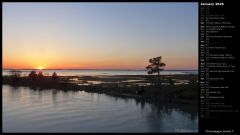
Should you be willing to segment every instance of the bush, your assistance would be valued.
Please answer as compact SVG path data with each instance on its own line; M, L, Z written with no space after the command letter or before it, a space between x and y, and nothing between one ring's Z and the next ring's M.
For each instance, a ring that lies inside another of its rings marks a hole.
M29 75L30 78L35 78L33 79L37 78L37 74L36 71L31 71Z
M58 78L57 73L55 71L52 75L52 79L55 80Z
M38 78L43 78L43 74L42 71L39 71L38 76Z

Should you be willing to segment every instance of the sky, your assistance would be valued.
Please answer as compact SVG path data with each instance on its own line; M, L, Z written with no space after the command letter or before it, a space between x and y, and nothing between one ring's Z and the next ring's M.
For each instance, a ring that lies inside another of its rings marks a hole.
M2 48L3 68L28 69L40 68L51 69L144 69L149 64L148 60L153 57L162 56L162 60L166 65L165 69L194 70L198 70L198 4L189 2L181 3L176 3L172 2L168 3L104 3L35 3L16 3L3 3L2 16L2 35L3 39L2 44Z

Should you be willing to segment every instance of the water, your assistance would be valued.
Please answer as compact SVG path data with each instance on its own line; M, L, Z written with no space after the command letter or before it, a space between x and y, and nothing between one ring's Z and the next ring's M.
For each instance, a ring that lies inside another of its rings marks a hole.
M147 75L147 74L146 70L42 70L45 76L46 75L52 75L55 71L58 75L63 76L73 76L80 75L78 76L85 75ZM165 75L174 74L198 74L198 70L164 70L166 71L162 71L161 74ZM29 74L32 70L19 70L17 71L21 71L23 76L25 76ZM5 75L9 75L10 73L8 72L12 70L2 70L2 74ZM40 70L36 70L37 72Z
M133 99L118 98L103 94L89 93L82 91L73 91L47 90L34 90L27 87L12 87L8 85L2 85L3 108L2 116L3 132L175 132L179 131L196 132L198 131L198 115L196 106L184 105L173 105L169 104L157 105L151 104Z

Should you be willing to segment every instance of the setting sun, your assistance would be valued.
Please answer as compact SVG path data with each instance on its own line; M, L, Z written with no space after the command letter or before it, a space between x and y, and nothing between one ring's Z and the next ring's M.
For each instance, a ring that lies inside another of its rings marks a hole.
M40 66L36 69L42 70L43 68L44 67Z

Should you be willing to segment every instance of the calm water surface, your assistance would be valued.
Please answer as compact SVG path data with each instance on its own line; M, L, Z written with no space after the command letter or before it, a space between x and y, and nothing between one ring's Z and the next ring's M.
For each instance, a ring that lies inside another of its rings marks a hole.
M197 109L186 105L172 105L168 104L162 105L155 105L138 101L134 99L126 99L113 97L103 94L89 93L82 91L67 91L67 92L56 90L34 90L27 87L13 87L6 85L2 85L3 107L2 119L3 123L3 132L175 132L178 130L185 130L195 132L198 130L198 118Z

